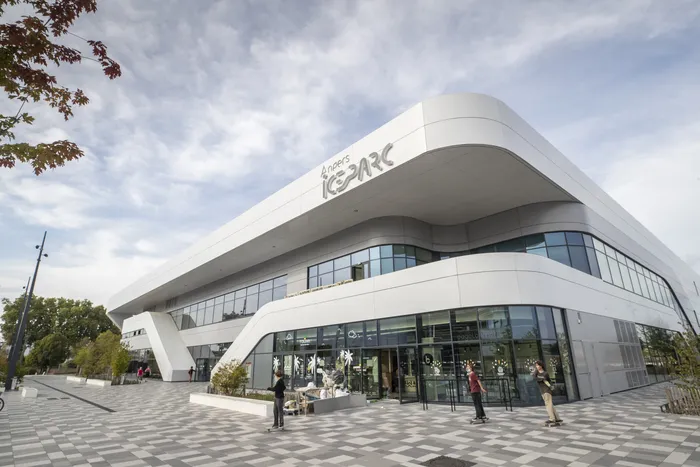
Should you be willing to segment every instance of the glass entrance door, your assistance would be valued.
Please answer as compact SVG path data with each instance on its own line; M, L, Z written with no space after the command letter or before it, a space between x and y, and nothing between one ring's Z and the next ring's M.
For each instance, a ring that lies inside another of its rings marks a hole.
M417 351L415 347L399 347L397 352L398 354L398 380L399 400L401 403L418 402L419 386L418 382L419 374L419 368L417 356Z
M382 395L382 390L380 370L380 350L374 349L364 349L362 352L362 390L366 395L367 399L379 399Z
M208 358L200 358L196 360L196 370L195 381L204 382L209 381L211 372L210 363Z

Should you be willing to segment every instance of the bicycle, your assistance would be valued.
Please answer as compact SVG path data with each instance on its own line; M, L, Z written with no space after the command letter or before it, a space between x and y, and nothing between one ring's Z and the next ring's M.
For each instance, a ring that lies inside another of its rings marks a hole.
M2 398L1 396L0 398L0 411L2 411L4 407L5 403L3 399Z

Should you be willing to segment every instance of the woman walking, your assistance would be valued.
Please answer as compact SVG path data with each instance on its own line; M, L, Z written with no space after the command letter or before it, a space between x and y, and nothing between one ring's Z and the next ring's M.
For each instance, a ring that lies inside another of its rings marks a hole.
M467 363L466 367L468 372L469 389L475 407L476 415L472 422L480 421L485 423L487 419L482 402L481 394L487 392L475 371L471 363Z
M275 397L273 409L274 421L272 428L272 430L279 429L284 430L284 392L286 388L283 378L283 373L279 370L274 374L277 379L274 386L267 389L270 391L274 391Z
M551 381L550 377L546 371L542 361L537 361L535 364L535 368L532 375L538 385L548 413L548 419L546 423L547 426L553 425L557 425L562 422L553 404L552 397Z

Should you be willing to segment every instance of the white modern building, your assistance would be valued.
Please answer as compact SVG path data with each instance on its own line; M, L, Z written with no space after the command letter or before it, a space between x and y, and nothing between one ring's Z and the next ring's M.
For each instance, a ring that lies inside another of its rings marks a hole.
M239 359L249 367L251 388L268 388L274 369L282 369L289 387L320 383L320 370L342 367L350 390L406 402L425 397L428 401L467 400L464 363L471 360L489 386L492 400L511 396L516 403L539 403L540 397L528 374L535 360L543 360L556 381L556 397L561 401L597 397L667 379L674 356L669 340L685 326L699 331L700 277L505 104L482 94L444 95L421 102L254 207L111 298L108 314L143 360L150 359L166 381L184 381L191 366L199 380L208 380L217 363Z

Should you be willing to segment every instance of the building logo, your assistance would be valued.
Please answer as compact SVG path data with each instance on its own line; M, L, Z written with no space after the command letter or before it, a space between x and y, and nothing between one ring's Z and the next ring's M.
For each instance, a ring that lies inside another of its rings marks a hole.
M393 166L395 162L388 160L388 153L392 149L393 145L389 142L384 148L380 154L373 152L367 156L360 159L359 163L347 165L347 168L341 168L350 163L350 156L348 155L332 164L323 167L321 174L323 181L323 195L324 199L328 199L329 195L334 196L343 192L355 178L362 182L366 174L368 178L373 176L373 169L379 172L383 171L385 167Z

